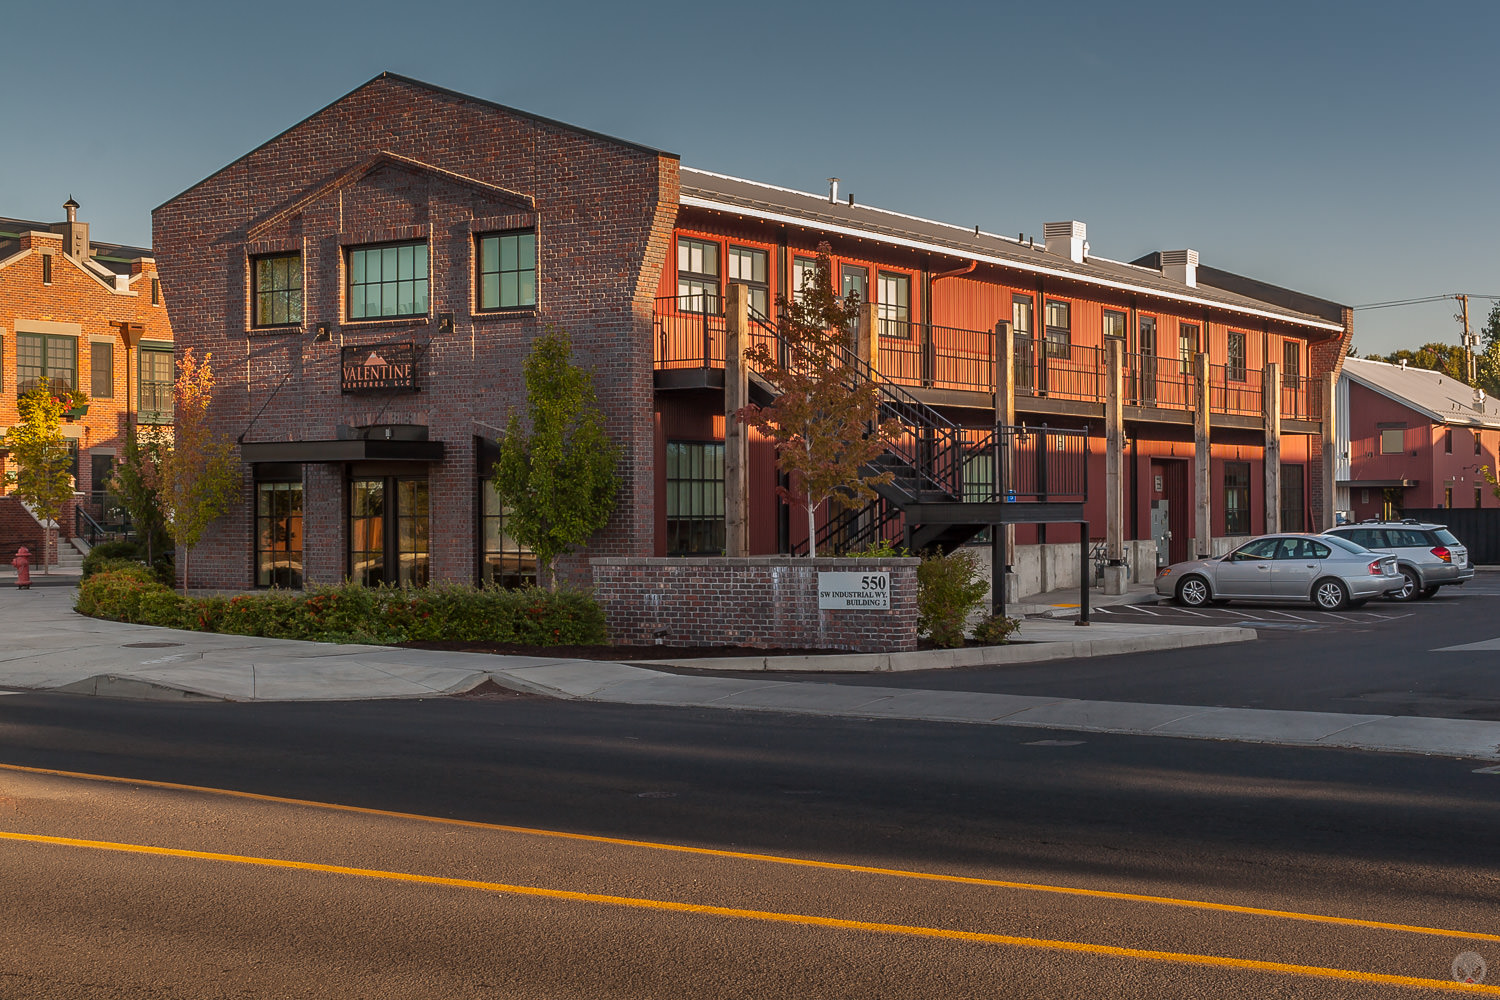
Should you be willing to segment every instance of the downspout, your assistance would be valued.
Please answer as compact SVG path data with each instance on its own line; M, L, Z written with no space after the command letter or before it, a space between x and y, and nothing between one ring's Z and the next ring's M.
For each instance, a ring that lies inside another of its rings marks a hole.
M977 267L977 261L971 260L965 266L952 270L936 273L931 275L929 281L934 282L944 278L966 275L974 272Z

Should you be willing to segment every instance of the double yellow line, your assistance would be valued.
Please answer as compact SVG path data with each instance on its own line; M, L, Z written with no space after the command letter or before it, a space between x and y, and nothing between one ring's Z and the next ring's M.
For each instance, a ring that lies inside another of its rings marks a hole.
M1026 937L617 896L287 860L0 831L0 840L324 873L640 909L1023 948L1366 983L1500 996L1500 987L1431 979L1210 955L1127 948L1072 941ZM167 782L0 764L0 770L191 792L368 815L637 848L914 879L1155 904L1485 942L1500 942L1498 935L1164 897L892 869L493 824Z

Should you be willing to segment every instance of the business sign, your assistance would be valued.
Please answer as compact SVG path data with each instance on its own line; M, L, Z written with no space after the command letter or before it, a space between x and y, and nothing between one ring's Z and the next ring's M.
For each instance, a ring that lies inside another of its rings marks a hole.
M890 572L819 572L818 577L819 610L890 610Z
M342 347L341 359L341 388L343 393L355 393L377 391L417 391L415 360L415 346L413 342Z

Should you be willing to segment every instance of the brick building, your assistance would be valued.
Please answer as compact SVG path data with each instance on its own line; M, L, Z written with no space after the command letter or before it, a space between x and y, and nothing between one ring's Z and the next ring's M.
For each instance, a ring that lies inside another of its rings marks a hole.
M86 411L66 418L62 430L74 447L77 500L96 521L108 519L105 485L123 448L126 429L134 423L167 426L172 421L173 337L156 264L149 249L91 241L89 225L78 217L79 205L70 198L64 205L65 221L49 223L0 218L0 425L7 427L18 419L16 398L42 376L52 385L79 389L88 399ZM40 528L15 500L0 502L0 551L11 552L16 544L40 539ZM75 517L70 510L59 525L65 538L72 534Z
M750 437L743 464L725 452L725 355L766 332L775 299L797 291L820 242L830 243L836 283L866 303L852 358L915 423L899 463L924 489L888 497L858 522L824 519L825 546L880 531L951 547L1005 518L997 477L982 475L997 419L1071 431L1090 487L1073 504L1113 545L1176 556L1278 525L1316 527L1329 522L1333 490L1323 402L1353 329L1347 307L1199 265L1190 249L1119 263L1090 255L1082 222L1048 223L1042 240L985 234L854 204L684 168L675 156L385 73L156 209L153 236L179 340L219 359L214 422L242 444L244 497L194 556L194 586L298 585L311 581L518 580L531 564L507 539L485 479L496 433L523 398L521 363L533 338L549 323L569 331L623 450L620 503L588 554L614 556L793 551L806 544L806 530L777 507L771 443ZM1045 544L1080 544L1078 526L1016 526L1013 561L1048 566ZM742 546L725 524L739 525L725 462L744 471L747 523ZM961 514L905 501L935 492L966 508Z

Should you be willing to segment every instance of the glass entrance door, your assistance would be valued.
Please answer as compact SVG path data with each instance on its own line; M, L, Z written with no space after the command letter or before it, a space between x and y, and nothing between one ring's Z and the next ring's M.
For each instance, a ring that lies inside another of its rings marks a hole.
M406 586L425 586L429 580L429 483L426 477L355 478L350 484L349 535L349 575L354 582L367 586L387 584Z

